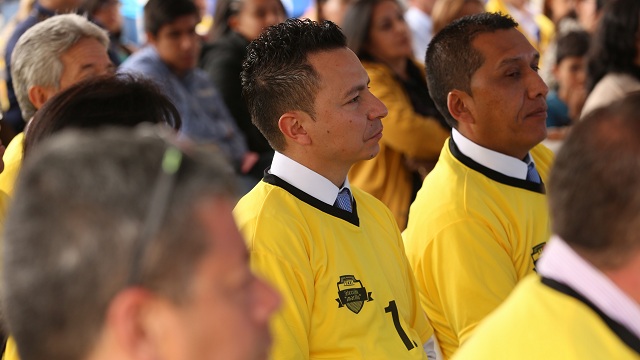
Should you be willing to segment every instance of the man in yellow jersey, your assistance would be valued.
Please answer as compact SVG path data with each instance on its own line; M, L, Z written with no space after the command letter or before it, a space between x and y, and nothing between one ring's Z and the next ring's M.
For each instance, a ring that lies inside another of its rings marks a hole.
M249 45L242 75L243 90L253 121L276 151L272 164L259 184L238 202L234 214L249 248L252 269L276 286L283 296L283 308L273 321L274 345L271 357L278 360L297 359L427 359L426 349L434 355L433 333L420 306L418 290L403 248L402 240L393 215L379 200L348 184L347 173L355 162L374 157L379 151L378 142L382 135L382 119L387 113L386 107L368 90L368 76L357 57L346 45L346 39L338 27L330 22L317 23L310 20L291 19L269 28Z
M554 235L538 264L538 274L532 274L519 284L508 299L478 327L474 335L456 355L455 359L548 359L552 360L597 359L640 359L640 195L639 187L640 181L640 93L636 92L617 103L591 113L575 127L560 151L550 176L549 195Z
M426 55L426 63L429 91L436 105L453 129L434 170L429 174L411 207L408 226L403 234L408 258L418 281L422 303L447 359L471 334L478 323L507 297L518 281L534 270L535 264L550 233L545 185L553 154L540 143L546 136L546 96L548 89L538 74L539 54L516 28L517 24L509 17L492 13L484 13L460 19L438 33L431 42Z
M235 178L233 170L219 153L186 147L183 154L181 146L149 129L112 129L101 132L71 132L43 142L29 154L16 188L15 199L5 225L5 242L2 278L2 315L15 339L21 360L115 359L122 360L166 359L218 359L241 360L266 359L270 342L268 320L281 301L274 290L250 272L246 248L232 217L232 208L235 202Z

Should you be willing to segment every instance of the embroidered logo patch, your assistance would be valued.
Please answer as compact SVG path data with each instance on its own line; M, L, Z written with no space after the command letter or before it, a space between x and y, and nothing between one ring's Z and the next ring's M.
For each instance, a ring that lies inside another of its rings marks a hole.
M342 275L339 282L337 283L338 293L339 297L335 300L339 303L339 308L346 306L351 311L356 314L360 313L365 301L368 302L374 300L371 296L372 292L367 292L365 287L362 285L361 281L357 279L352 275Z
M534 266L534 271L536 271L536 265L542 253L543 249L546 244L546 242L537 245L532 248L532 251L531 256Z

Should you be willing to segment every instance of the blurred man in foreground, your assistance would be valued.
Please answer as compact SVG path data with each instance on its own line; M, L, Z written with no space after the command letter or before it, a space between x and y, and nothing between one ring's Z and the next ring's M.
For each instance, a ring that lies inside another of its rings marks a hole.
M264 359L269 346L268 319L279 303L278 295L249 271L247 252L230 213L235 200L233 171L219 154L189 149L185 151L158 136L157 131L147 128L138 131L111 129L93 134L76 132L64 134L38 146L26 161L5 228L3 311L10 331L16 339L21 359Z

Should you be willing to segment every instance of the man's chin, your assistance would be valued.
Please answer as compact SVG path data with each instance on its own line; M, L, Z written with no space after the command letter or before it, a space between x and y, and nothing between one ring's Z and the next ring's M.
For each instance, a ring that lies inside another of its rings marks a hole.
M370 160L374 158L379 152L380 150L379 145L376 145L376 147L375 151L370 152L367 158L364 159L366 160Z
M185 59L183 63L183 67L185 70L186 71L190 71L196 68L197 66L197 58L195 57L193 58Z

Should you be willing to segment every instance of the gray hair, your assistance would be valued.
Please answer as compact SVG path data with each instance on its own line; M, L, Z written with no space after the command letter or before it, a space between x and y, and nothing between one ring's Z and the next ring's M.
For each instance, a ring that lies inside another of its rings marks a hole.
M75 14L65 14L52 17L33 26L20 37L12 54L11 61L11 74L18 103L22 112L23 119L27 121L32 117L36 109L29 99L29 89L34 86L40 86L58 89L63 70L63 65L60 59L61 55L83 38L94 38L107 48L109 44L107 32L83 17Z
M218 152L208 149L193 148L183 152L181 165L173 175L173 188L161 197L167 201L163 216L158 216L158 228L151 232L144 248L145 236L151 205L158 196L154 186L166 173L161 165L169 150L180 149L147 127L140 129L109 128L93 132L73 130L65 132L42 143L25 162L17 186L13 204L6 219L2 306L10 333L14 335L23 360L40 359L81 359L91 350L103 325L104 317L110 302L117 293L132 285L130 278L133 272L139 275L134 285L144 287L178 304L189 299L190 280L200 259L208 248L207 238L195 210L202 202L213 199L236 199L234 171ZM138 268L133 265L136 254L141 254Z

